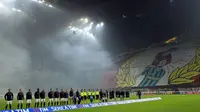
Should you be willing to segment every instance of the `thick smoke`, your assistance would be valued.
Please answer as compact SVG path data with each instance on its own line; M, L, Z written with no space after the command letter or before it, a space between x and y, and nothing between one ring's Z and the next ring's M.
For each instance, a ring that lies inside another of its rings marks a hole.
M9 88L16 92L18 88L22 88L26 90L30 88L34 90L39 87L47 89L52 88L95 88L99 88L102 82L102 75L107 69L111 64L111 60L109 56L109 53L102 49L102 46L98 44L98 40L75 40L72 38L81 38L81 36L72 34L74 33L62 26L64 23L67 24L68 16L61 12L56 9L52 9L44 8L40 6L40 10L36 5L35 11L33 7L31 10L26 8L27 12L22 13L18 14L12 12L7 9L8 11L1 10L0 14L4 16L0 20L0 72L0 93L5 92ZM26 14L29 12L33 12L34 16L31 14Z

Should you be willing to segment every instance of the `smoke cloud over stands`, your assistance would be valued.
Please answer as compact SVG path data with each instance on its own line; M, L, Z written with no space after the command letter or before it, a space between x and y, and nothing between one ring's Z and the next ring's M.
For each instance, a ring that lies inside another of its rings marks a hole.
M102 49L102 45L99 45L97 40L94 42L90 40L78 40L76 35L74 35L72 31L67 31L63 33L64 29L69 30L62 24L68 24L69 18L67 18L69 14L67 15L60 11L56 9L49 9L49 7L41 6L37 6L37 4L23 4L31 6L30 8L25 8L24 12L21 13L13 12L10 10L12 6L6 6L11 7L0 11L1 18L0 21L0 77L0 93L4 93L10 87L13 91L17 91L20 88L26 89L30 88L34 90L39 87L47 89L51 88L92 88L101 87L102 79L102 75L107 69L111 64L111 60L108 52ZM76 36L76 40L74 41L71 40ZM32 14L28 13L32 11Z

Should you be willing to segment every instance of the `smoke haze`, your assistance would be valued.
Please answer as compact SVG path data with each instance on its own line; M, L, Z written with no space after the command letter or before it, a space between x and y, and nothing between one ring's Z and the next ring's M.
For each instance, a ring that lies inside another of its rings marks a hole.
M0 11L0 16L3 18L0 18L0 72L1 70L0 79L0 93L5 92L9 88L15 91L20 88L26 89L30 88L34 90L39 87L47 89L51 88L95 88L99 88L102 82L102 75L107 69L111 64L111 60L108 52L103 49L101 45L98 44L98 40L84 40L78 39L82 35L74 35L72 31L68 30L64 24L68 24L69 20L73 18L68 18L70 14L65 14L57 9L50 9L47 7L37 6L37 4L33 5L30 3L25 5L26 12L20 13L12 12L9 8L5 8ZM10 4L9 7L13 7Z

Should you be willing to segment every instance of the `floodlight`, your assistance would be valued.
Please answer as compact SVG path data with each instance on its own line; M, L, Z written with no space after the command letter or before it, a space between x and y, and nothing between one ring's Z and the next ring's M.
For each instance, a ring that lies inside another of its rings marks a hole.
M97 28L100 27L100 24L97 24Z
M49 5L49 7L54 7L51 5Z
M105 25L103 24L105 23L101 22L101 26Z
M38 3L43 3L43 1L38 1Z
M89 22L88 21L88 18L85 18L85 23Z

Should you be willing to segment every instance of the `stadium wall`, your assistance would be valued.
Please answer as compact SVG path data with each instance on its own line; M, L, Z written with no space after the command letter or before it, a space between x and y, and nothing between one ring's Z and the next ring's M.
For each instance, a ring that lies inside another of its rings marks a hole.
M136 54L121 64L121 65L116 74L116 86L119 87L151 87L153 86L172 85L187 84L200 85L200 47L196 46L199 44L194 44L194 42L189 42L185 43L182 43L164 46L161 47L151 48L143 52Z

